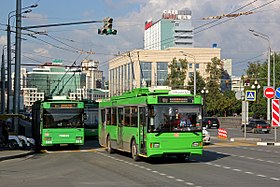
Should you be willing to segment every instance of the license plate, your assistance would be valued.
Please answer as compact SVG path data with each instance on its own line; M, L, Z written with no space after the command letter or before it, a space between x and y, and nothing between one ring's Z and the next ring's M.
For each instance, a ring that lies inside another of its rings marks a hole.
M269 131L266 129L262 129L262 131Z
M217 124L213 124L213 126L217 126Z

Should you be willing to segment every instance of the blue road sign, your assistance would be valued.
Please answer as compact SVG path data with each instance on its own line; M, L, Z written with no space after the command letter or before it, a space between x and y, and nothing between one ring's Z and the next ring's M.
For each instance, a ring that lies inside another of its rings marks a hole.
M256 99L256 91L254 90L246 90L246 94L245 97L246 95L245 100L248 101L255 101Z
M275 92L275 96L278 98L280 98L280 87L278 87Z

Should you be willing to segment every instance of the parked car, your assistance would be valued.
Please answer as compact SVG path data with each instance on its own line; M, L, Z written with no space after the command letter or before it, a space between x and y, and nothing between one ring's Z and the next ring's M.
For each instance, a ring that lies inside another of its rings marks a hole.
M246 125L246 132L259 133L269 133L271 129L271 125L264 120L258 119L251 119L248 123L248 125ZM245 128L244 130L244 124L242 124L241 129L244 133Z
M219 122L218 118L214 117L206 117L204 118L203 118L202 122L202 126L207 128L211 128L214 127L218 129L220 126L220 120Z
M203 132L203 141L204 145L209 145L211 143L211 139L210 134L206 129L206 127L203 127L202 134Z

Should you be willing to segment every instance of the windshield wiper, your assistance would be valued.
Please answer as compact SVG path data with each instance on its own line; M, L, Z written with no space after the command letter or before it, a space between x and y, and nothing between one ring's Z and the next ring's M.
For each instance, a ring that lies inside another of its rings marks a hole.
M164 131L163 129L159 129L157 133L157 134L154 135L157 136L161 135Z

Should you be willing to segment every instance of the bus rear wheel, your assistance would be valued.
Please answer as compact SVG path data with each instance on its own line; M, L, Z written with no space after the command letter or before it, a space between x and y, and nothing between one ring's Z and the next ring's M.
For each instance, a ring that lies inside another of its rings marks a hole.
M109 135L107 138L107 142L106 140L107 144L107 152L110 154L114 153L113 152L113 148L112 150L110 137Z
M137 145L135 141L135 140L132 141L131 150L131 155L134 161L139 161L140 159L140 157L138 155L138 150Z

